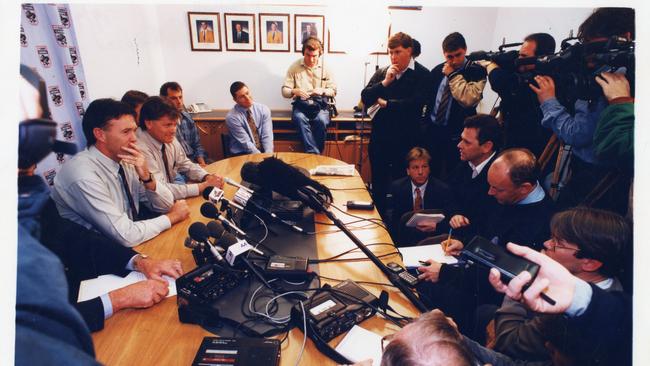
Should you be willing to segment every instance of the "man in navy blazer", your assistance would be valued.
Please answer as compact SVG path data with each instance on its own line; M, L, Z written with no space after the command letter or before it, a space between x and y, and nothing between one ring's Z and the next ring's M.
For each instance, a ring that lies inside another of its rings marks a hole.
M432 236L440 230L435 222L421 222L413 228L405 226L405 222L401 222L401 218L405 213L427 209L442 209L449 204L451 193L446 184L439 180L430 176L429 164L431 157L427 151L420 147L413 147L406 156L406 170L407 176L392 182L387 207L387 215L391 236L398 246L412 245L428 236Z

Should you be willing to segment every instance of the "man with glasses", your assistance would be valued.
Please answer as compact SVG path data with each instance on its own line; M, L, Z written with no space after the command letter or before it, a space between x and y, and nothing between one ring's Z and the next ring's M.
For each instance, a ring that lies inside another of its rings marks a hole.
M618 279L624 266L627 251L631 242L631 231L624 218L612 212L584 207L577 207L555 214L551 221L551 238L544 243L543 253L563 265L573 275L606 291L622 291L623 287ZM540 361L549 359L549 355L542 332L543 318L527 309L523 304L505 296L502 306L497 311L495 317L496 343L494 349L514 358Z

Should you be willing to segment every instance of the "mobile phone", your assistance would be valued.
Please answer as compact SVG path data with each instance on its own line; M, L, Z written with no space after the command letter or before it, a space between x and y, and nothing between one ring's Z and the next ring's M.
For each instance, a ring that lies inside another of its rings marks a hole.
M496 268L501 274L501 278L502 282L507 284L512 279L522 272L527 270L531 275L531 283L535 278L539 270L539 265L519 256L516 256L508 252L502 247L493 243L485 238L476 235L463 249L460 257L469 262L473 262L488 268Z
M346 204L347 208L353 209L368 210L373 210L374 208L374 204L373 202L365 201L351 200L346 202L348 203Z

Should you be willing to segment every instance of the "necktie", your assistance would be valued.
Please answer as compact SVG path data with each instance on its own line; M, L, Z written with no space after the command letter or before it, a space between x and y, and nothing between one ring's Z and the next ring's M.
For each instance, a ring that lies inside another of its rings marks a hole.
M137 210L135 206L134 200L131 193L126 177L125 172L122 166L120 165L118 172L120 176L125 193L130 207L131 218L134 222L137 219L138 215Z
M275 32L272 32L272 40L275 41Z
M263 152L262 149L260 141L259 133L254 121L251 110L249 108L246 113L247 121L253 137L254 143L256 147L259 151Z
M170 173L167 155L166 154L166 149L165 144L162 144L161 152L164 166L167 178L168 178L168 183L170 183L174 182L174 180Z
M436 120L439 124L443 125L447 124L445 120L446 114L450 99L451 94L449 84L447 84L444 89L441 98L438 108L436 112Z
M416 211L422 210L422 199L421 192L419 187L416 187L415 190L415 194L416 194L413 207L413 210Z

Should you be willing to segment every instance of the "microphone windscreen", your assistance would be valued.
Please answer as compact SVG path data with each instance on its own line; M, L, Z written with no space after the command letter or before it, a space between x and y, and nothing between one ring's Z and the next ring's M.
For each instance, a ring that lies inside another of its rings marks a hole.
M219 222L217 221L212 221L207 224L207 226L208 232L210 237L216 238L220 238L225 230L224 226Z
M250 162L246 162L241 168L240 173L242 180L258 185L262 186L263 185L260 178L259 173L259 166L258 168L259 163Z
M214 218L218 217L218 212L216 208L212 203L208 202L204 202L201 207L200 210L201 214L205 217L210 218Z
M208 230L205 224L204 224L200 222L196 222L192 224L191 224L188 230L188 233L190 237L194 240L199 242L203 242L207 240L208 236Z
M225 232L222 236L218 243L222 248L226 249L232 245L237 243L238 239L232 234L227 232Z
M211 193L214 188L214 186L208 186L203 190L202 195L205 200L209 200L210 193Z

